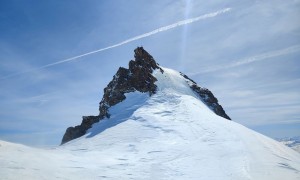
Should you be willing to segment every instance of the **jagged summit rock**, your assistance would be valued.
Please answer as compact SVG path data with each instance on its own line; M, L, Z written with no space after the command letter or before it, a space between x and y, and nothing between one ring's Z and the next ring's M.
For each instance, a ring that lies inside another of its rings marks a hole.
M135 60L131 60L129 63L129 69L124 68L120 67L117 72L113 79L104 90L104 94L99 106L100 116L109 118L108 108L122 101L126 98L124 94L135 91L144 92L149 92L150 95L156 92L156 85L154 84L157 80L152 74L153 70L158 69L163 73L163 71L155 61L151 55L142 48L144 47L139 47L134 50L135 54Z
M137 47L134 51L134 60L129 61L129 68L120 67L117 72L104 90L103 98L99 104L99 115L95 116L84 116L81 124L77 126L67 128L67 129L62 139L61 145L67 142L82 136L96 123L105 118L110 118L109 108L125 100L126 98L125 94L131 92L138 91L144 93L149 93L149 96L156 93L157 89L157 85L154 83L158 80L153 76L153 71L158 70L163 75L164 71L149 53L145 51L143 47ZM221 105L218 104L218 100L214 96L208 89L200 87L195 82L181 72L181 76L183 76L190 87L199 98L203 102L216 114L229 120L231 118L226 114Z
M156 92L156 85L153 83L158 80L152 75L153 70L158 69L163 73L163 71L155 61L151 55L141 47L139 47L134 50L135 54L135 60L131 60L129 63L129 69L123 68L125 67L120 67L117 72L113 77L112 81L104 89L104 94L99 106L99 115L95 116L84 116L81 124L77 126L67 128L62 140L62 144L79 137L85 134L88 129L92 127L93 124L98 122L102 119L110 117L109 111L109 107L113 106L121 102L126 98L124 94L135 91L146 92L150 95Z

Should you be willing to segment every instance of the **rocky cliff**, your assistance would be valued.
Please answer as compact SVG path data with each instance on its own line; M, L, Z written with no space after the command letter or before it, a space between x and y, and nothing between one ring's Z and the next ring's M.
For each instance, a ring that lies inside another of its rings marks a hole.
M135 91L147 92L151 95L156 92L156 86L154 82L158 80L152 75L153 70L158 69L163 73L163 71L155 61L151 55L141 47L139 47L134 50L135 55L134 56L135 60L131 60L129 63L129 69L124 68L120 67L117 72L113 77L112 81L104 89L104 94L99 106L99 115L95 116L84 116L81 124L77 126L67 128L62 140L62 144L79 137L85 134L88 129L92 127L92 124L99 122L101 119L110 117L109 111L109 107L113 106L118 103L123 101L127 97L123 94Z

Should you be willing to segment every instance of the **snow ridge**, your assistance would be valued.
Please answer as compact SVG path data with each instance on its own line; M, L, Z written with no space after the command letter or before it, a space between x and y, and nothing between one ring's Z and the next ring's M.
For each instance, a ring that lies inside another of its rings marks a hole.
M16 144L0 141L0 179L113 179L168 179L172 180L191 179L238 180L265 180L300 179L300 154L284 145L232 121L228 121L219 115L190 87L196 83L177 72L170 69L160 67L151 69L151 76L154 81L149 87L155 87L155 93L139 91L140 86L134 90L117 87L121 84L113 84L112 89L118 89L123 99L119 102L109 107L109 117L104 117L96 123L89 124L89 120L100 116L90 116L83 119L84 123L77 129L84 128L84 134L60 146L49 149L38 149ZM113 82L119 82L121 74L115 76ZM116 91L107 90L108 95Z
M126 93L126 99L110 108L111 115L110 119L104 119L97 123L83 136L53 149L37 149L15 144L0 141L0 177L4 179L127 179L187 179L242 180L248 179L259 180L270 179L274 180L291 179L300 179L300 154L279 143L232 121L227 121L214 113L190 91L188 87L182 86L174 89L163 83L156 83L161 90L151 96L137 91ZM157 78L164 78L160 74ZM171 72L165 69L167 73Z

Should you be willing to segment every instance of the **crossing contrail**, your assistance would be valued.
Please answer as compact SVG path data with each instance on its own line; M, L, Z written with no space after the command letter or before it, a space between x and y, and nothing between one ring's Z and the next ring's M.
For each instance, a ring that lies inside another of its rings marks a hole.
M238 60L232 63L227 65L223 65L210 68L206 68L205 70L198 72L188 74L191 76L199 74L208 73L214 72L220 70L232 68L247 64L253 63L254 62L266 60L275 57L282 56L288 54L295 53L300 51L300 45L296 45L292 46L282 49L271 51L264 53L260 54L250 57Z
M164 26L154 30L141 35L136 36L132 38L128 39L116 44L103 48L89 52L79 55L65 59L52 63L39 67L20 72L8 75L1 78L1 79L5 79L16 76L26 73L42 69L57 65L75 60L86 56L100 52L114 48L137 40L151 36L156 34L162 32L182 26L193 23L198 21L217 16L221 14L229 12L232 8L227 8L214 12L202 15L197 17L184 20L175 23L170 25Z

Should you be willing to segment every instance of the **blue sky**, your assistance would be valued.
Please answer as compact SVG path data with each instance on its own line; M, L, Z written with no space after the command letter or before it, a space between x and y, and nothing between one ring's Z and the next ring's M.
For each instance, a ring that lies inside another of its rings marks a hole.
M0 139L34 146L59 144L66 128L80 124L82 115L98 115L98 104L102 97L103 89L112 78L119 66L127 67L129 60L133 59L133 49L142 45L156 60L160 65L183 72L188 75L201 86L206 87L214 93L229 116L235 121L271 137L300 136L300 22L300 0L253 1L248 0L234 1L200 1L185 0L179 1L167 0L145 1L136 0L102 1L74 1L2 0L0 4L0 99ZM171 29L106 50L67 62L40 69L40 67L99 49L111 46L162 27L187 19L219 11L231 7L231 11Z

